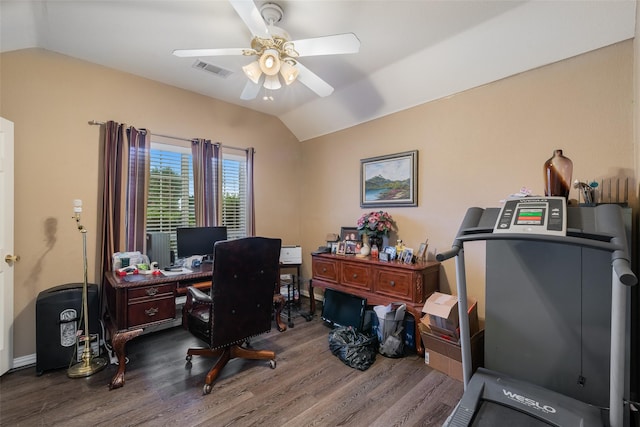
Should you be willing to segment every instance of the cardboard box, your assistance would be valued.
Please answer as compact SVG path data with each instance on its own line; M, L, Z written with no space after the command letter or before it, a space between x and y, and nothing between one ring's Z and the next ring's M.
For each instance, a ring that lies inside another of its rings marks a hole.
M444 373L449 376L460 381L463 381L461 346L457 343L432 333L429 327L423 324L419 325L423 345L425 352L425 363L432 368ZM479 330L471 338L472 373L478 368L484 366L484 330Z
M423 307L422 312L426 313L421 320L422 323L430 328L433 332L454 338L457 343L459 336L459 326L458 303L457 296L434 292L427 300ZM477 311L477 301L471 297L467 297L470 335L472 336L479 331L479 323Z

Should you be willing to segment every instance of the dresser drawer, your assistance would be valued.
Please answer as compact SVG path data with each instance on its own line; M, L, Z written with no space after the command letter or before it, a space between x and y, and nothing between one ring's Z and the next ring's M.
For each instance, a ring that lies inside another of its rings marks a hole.
M161 298L148 299L140 302L134 303L130 302L127 310L128 326L130 328L174 318L176 313L175 304L175 299L172 294Z
M313 277L317 279L330 282L337 283L338 279L337 268L337 262L333 260L329 260L319 259L314 258L312 261L312 269Z
M370 269L366 264L360 263L350 263L344 262L341 267L341 284L347 286L369 290L371 289L371 278Z
M409 272L396 271L381 269L376 270L375 290L377 293L394 297L402 301L411 301L412 297L412 282L413 274Z

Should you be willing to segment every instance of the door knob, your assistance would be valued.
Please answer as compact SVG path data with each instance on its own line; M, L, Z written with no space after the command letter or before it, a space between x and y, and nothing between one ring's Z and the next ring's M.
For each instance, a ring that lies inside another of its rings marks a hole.
M18 262L20 260L20 256L18 255L6 255L5 258L5 262L8 264L10 264Z

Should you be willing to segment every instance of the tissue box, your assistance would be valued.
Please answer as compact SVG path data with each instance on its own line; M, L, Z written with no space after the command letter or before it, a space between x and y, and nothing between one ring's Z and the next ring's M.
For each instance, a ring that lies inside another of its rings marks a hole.
M422 317L421 322L430 328L433 332L454 338L456 342L459 338L459 324L458 301L456 296L434 292L427 300L423 307L422 312L427 313ZM477 311L477 301L469 296L467 299L468 307L469 325L470 335L472 336L479 331L479 323Z

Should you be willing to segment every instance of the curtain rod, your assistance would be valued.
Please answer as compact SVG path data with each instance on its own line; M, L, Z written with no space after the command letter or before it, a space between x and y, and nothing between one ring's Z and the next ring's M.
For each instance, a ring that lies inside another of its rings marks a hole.
M150 133L150 135L166 138L184 141L191 142L194 140L190 139L168 135L158 134L154 133ZM236 147L225 145L219 144L221 145L226 148L227 148L244 151L248 151L250 149ZM87 123L90 125L103 125L107 124L104 122L100 122L95 120L91 120Z

